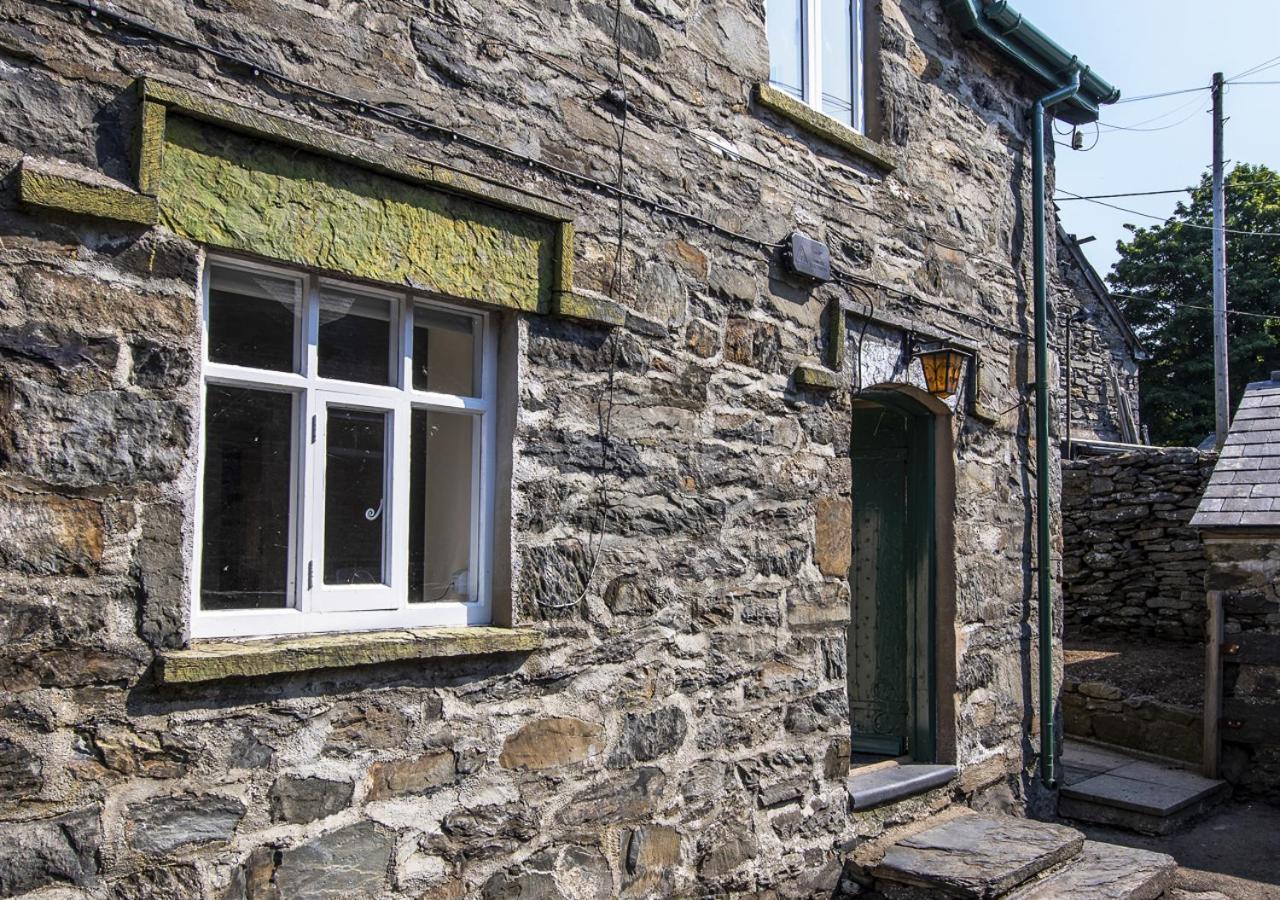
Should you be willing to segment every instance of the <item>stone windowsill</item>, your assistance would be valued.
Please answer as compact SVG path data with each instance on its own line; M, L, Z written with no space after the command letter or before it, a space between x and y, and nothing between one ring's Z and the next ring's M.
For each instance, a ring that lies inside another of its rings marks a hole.
M268 639L237 640L225 639L192 641L187 649L161 651L158 660L158 680L165 684L198 683L241 677L263 676L400 661L510 653L526 653L539 649L545 640L542 631L525 628L469 627L465 628L420 628L354 633L285 636Z
M755 99L759 105L788 120L803 130L839 147L889 173L896 167L897 161L892 150L811 107L805 103L765 83L756 84Z

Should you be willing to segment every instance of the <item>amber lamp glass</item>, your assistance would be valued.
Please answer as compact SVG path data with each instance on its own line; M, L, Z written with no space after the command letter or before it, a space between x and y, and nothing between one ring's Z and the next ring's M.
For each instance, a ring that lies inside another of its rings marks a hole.
M947 346L918 352L928 390L930 394L941 399L947 399L959 390L960 379L966 354Z

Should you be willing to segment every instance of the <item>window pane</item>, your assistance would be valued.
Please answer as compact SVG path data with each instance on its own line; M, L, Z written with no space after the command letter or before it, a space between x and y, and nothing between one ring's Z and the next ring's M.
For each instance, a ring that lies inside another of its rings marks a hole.
M766 21L770 58L770 81L776 87L803 100L804 77L803 28L802 0L767 0Z
M822 112L848 125L853 126L853 110L855 59L854 52L854 0L821 0L821 22Z
M388 300L326 290L321 296L319 314L318 373L321 377L381 385L391 384L392 306Z
M297 324L300 320L300 294L298 281L214 265L210 270L210 281L208 317L209 359L215 362L280 371L295 371L295 340Z
M201 565L201 607L208 610L288 607L289 519L293 422L292 395L211 384L207 389L203 498L203 519Z
M413 389L466 396L476 396L475 381L475 321L472 317L444 312L429 307L417 306L414 311L412 375Z
M471 556L473 434L473 417L414 409L412 416L410 499L409 596L411 602L463 601L475 598L475 578Z
M324 580L327 585L384 584L384 537L388 515L385 492L386 413L333 407L327 413L324 484Z

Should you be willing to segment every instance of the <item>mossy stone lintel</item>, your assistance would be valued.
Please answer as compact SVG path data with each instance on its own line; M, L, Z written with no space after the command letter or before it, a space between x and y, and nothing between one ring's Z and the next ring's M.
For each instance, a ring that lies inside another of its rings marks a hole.
M159 214L157 202L154 198L122 188L99 184L65 175L37 170L24 162L19 171L19 197L24 204L62 212L121 222L150 226L157 223Z
M797 388L823 391L836 390L841 386L839 374L830 370L813 366L802 365L796 367L793 373L793 381Z
M233 678L256 677L411 660L533 652L544 644L543 632L526 628L468 627L464 628L418 628L371 632L291 636L262 640L194 640L188 649L161 651L158 660L158 680L165 684L201 683Z
M554 221L571 221L575 213L567 206L547 198L438 163L408 157L360 140L299 121L212 97L152 78L144 78L139 87L142 98L187 116L257 137L284 144L406 180Z
M609 299L578 292L562 291L554 294L551 312L555 315L587 323L615 327L625 325L627 318L626 307Z
M874 165L887 173L896 168L897 162L893 151L820 112L801 101L765 83L759 83L755 89L755 98L759 105L790 121L805 131L840 147L855 156Z
M162 225L198 243L267 258L525 312L548 313L558 271L562 223L497 206L276 142L261 140L169 111L162 170L156 181Z

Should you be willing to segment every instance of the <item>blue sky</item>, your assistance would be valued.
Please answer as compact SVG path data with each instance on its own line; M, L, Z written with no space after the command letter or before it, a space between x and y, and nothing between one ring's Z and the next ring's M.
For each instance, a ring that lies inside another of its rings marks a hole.
M1130 97L1208 85L1215 70L1231 77L1280 54L1280 0L1015 0L1014 6L1041 29ZM1171 189L1193 185L1211 162L1210 92L1206 91L1104 107L1101 122L1161 131L1130 131L1101 128L1097 145L1087 153L1057 146L1057 185L1062 189L1084 195ZM1280 85L1240 85L1229 88L1226 98L1225 152L1227 160L1265 164L1280 171ZM1127 236L1123 224L1150 225L1155 220L1082 201L1060 203L1066 229L1081 237L1092 235L1098 239L1082 248L1104 276L1116 258L1115 242ZM1106 202L1164 218L1172 212L1179 195L1117 198ZM1280 81L1280 63L1275 66L1241 80ZM1095 126L1082 127L1085 148L1094 144Z

